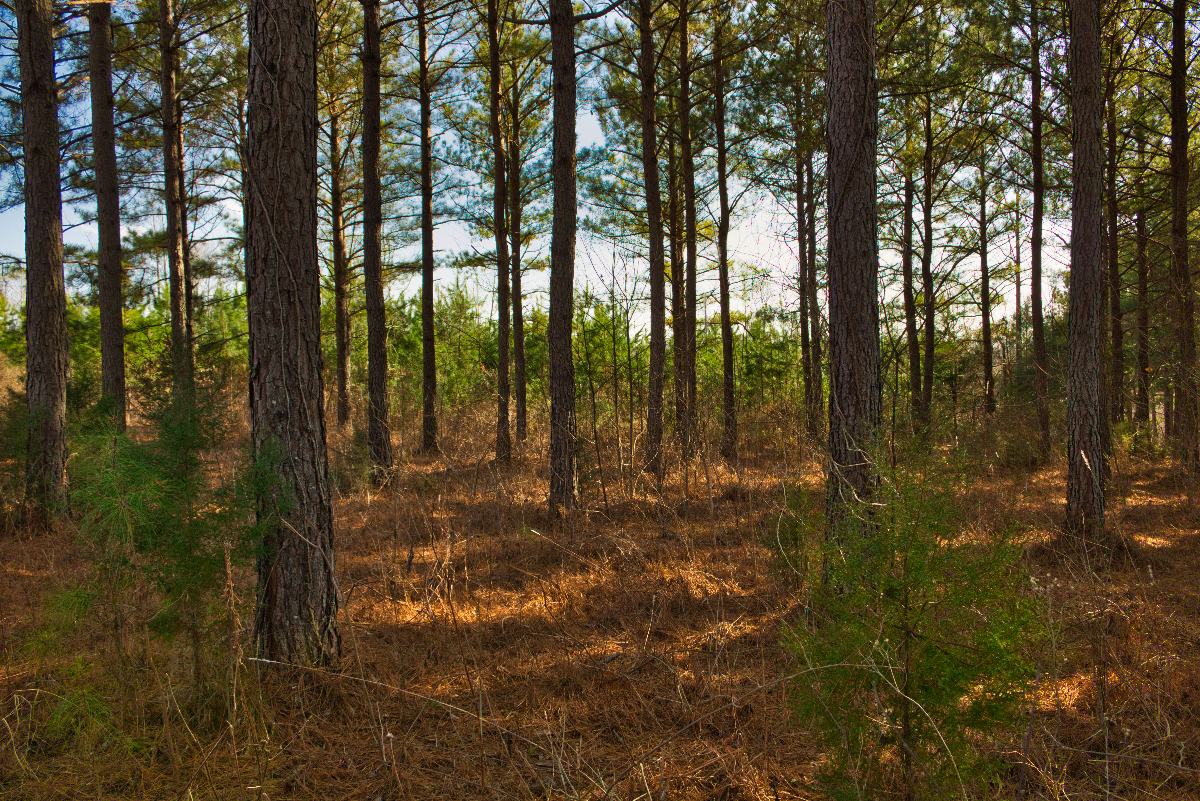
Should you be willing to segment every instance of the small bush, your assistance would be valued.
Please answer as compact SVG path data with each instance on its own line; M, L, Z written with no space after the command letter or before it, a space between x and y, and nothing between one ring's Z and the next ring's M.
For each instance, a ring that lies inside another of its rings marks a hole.
M967 539L959 527L952 492L923 476L894 474L881 486L870 536L835 537L788 557L792 566L800 565L812 596L807 617L786 631L785 644L801 660L793 697L799 717L821 735L830 755L820 778L835 799L877 799L893 792L904 798L994 797L998 765L989 743L1012 726L1033 668L1025 653L1037 619L1018 560L1018 551L1002 540L982 542Z

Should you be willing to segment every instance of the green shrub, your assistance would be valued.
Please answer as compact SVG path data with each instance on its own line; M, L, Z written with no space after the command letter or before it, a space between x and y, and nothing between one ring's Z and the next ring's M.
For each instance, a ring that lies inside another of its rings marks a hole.
M962 535L951 489L926 475L892 474L880 487L871 536L830 537L827 543L792 546L787 561L804 574L811 597L806 618L787 629L784 642L801 662L793 692L798 717L820 734L830 754L820 779L835 799L877 799L893 792L908 798L994 797L998 763L990 744L1012 726L1033 669L1026 653L1037 619L1015 548L1002 540L978 541Z

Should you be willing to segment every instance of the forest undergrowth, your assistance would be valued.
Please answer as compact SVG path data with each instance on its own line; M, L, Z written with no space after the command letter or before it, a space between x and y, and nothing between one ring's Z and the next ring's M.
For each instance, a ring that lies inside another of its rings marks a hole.
M432 798L621 799L778 799L823 797L815 779L830 757L795 719L792 687L799 665L781 633L804 612L805 597L778 533L791 525L798 493L819 499L824 482L817 452L802 442L747 441L750 458L734 469L700 457L687 465L673 464L663 491L607 453L605 474L585 472L584 510L558 521L544 511L544 446L532 439L503 467L489 458L489 409L456 414L436 455L407 456L388 487L370 488L353 434L332 431L343 658L338 669L279 669L255 660L249 639L254 591L253 565L231 562L200 633L164 635L154 632L151 588L107 595L78 533L66 527L38 538L15 532L0 538L0 688L0 797L16 799L428 799ZM984 746L1003 764L996 797L1200 799L1200 588L1200 526L1193 489L1169 466L1124 457L1114 462L1112 518L1134 556L1099 574L1054 549L1064 467L978 468L955 499L963 537L1014 532L1047 631L1018 723ZM210 468L227 471L245 449L244 431L236 426Z

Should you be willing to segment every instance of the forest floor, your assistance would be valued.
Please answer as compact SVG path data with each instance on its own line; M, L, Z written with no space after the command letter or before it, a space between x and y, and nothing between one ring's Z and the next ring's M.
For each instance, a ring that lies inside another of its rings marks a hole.
M544 466L533 443L500 468L463 432L449 455L411 457L388 489L346 493L336 502L338 576L343 597L341 668L255 682L256 664L242 657L230 674L247 689L226 693L242 705L208 728L185 723L187 657L147 640L142 661L115 676L101 620L91 619L49 655L28 645L54 623L53 594L87 579L88 565L71 532L0 537L0 797L15 799L577 799L803 799L820 797L812 779L822 756L812 737L791 720L786 678L796 665L781 644L781 629L797 614L797 589L773 541L776 523L799 487L820 493L819 465L765 457L744 462L738 472L697 462L686 505L678 481L652 499L639 478L632 489L610 475L606 497L594 488L568 524L552 520L544 510ZM1098 575L1055 553L1050 545L1061 510L1063 468L979 476L961 502L971 526L1016 528L1056 632L1031 700L1027 729L1014 734L1009 754L1013 797L1200 799L1200 512L1172 467L1125 461L1116 469L1111 519L1135 548L1136 557ZM94 708L100 724L67 746L33 733L43 695ZM254 592L251 571L240 567L233 588L243 617ZM247 623L230 619L235 636Z

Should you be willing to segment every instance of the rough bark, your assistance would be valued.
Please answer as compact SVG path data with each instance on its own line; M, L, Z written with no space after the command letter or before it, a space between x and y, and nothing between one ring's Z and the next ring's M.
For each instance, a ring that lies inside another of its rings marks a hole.
M922 179L922 245L921 260L923 327L923 340L924 344L922 366L923 371L920 413L918 417L918 425L924 429L931 421L936 333L936 317L935 288L933 272L933 214L935 174L934 169L932 114L932 96L926 96L923 126L924 138Z
M163 151L165 221L171 337L173 396L178 399L190 397L193 384L191 342L189 336L187 279L184 267L184 213L182 175L182 155L177 92L178 58L176 39L177 34L173 0L159 0L160 103Z
M737 463L738 446L733 330L731 321L728 240L730 225L730 205L728 182L725 92L725 67L723 59L723 36L725 20L723 16L717 23L714 46L714 81L717 177L719 204L719 217L717 223L717 250L722 358L722 432L719 447L720 454L728 463Z
M330 118L330 194L335 328L336 394L336 419L339 426L347 425L350 417L349 384L349 360L351 340L351 320L348 303L350 272L346 251L344 220L343 155L339 113L333 113Z
M1170 165L1172 195L1171 218L1171 284L1175 316L1176 372L1175 376L1176 396L1174 415L1175 453L1189 470L1200 469L1200 435L1197 430L1197 397L1194 289L1189 263L1188 210L1190 172L1189 157L1188 86L1187 69L1188 65L1186 0L1173 0L1172 7L1171 94L1171 132Z
M687 344L686 307L683 255L683 228L680 198L680 173L677 155L675 136L671 135L668 145L668 222L670 257L671 306L673 362L673 395L675 410L675 436L681 446L685 438L687 411Z
M577 216L576 139L577 88L576 83L575 21L570 0L550 0L550 15L553 115L553 152L552 156L553 208L551 250L550 301L548 332L550 399L549 507L552 513L559 513L575 506L575 381L572 350L573 292Z
M1110 333L1108 390L1110 422L1115 423L1125 418L1125 396L1124 339L1121 296L1122 286L1119 258L1119 233L1117 187L1118 157L1117 126L1114 106L1110 98L1106 120L1107 148L1106 181L1107 265Z
M830 0L827 6L828 74L828 215L829 346L831 392L829 416L829 465L827 493L827 512L830 534L836 536L848 529L869 530L869 503L877 481L873 463L881 418L876 187L877 89L875 70L875 10L873 0Z
M817 255L816 189L813 165L813 154L809 152L806 158L805 170L806 174L806 212L809 239L808 258L808 266L809 272L807 284L809 299L808 303L812 370L814 378L813 391L813 404L809 418L815 422L820 420L824 414L824 387L822 363L821 313L818 294Z
M1089 552L1101 543L1104 526L1104 452L1101 432L1106 411L1102 405L1102 364L1101 357L1103 272L1105 263L1103 197L1104 148L1102 135L1103 103L1101 77L1099 0L1075 0L1070 7L1071 28L1070 62L1072 127L1072 222L1068 325L1067 406L1068 472L1066 530L1081 541Z
M698 254L697 247L697 219L694 157L691 130L691 64L689 22L690 11L687 0L681 0L679 10L679 69L680 91L679 99L680 173L684 205L685 288L685 346L686 394L685 413L682 426L682 447L685 458L692 454L696 445L697 419L696 403L697 285Z
M376 482L385 480L393 466L393 458L389 414L386 314L384 298L382 268L382 199L379 169L381 131L380 88L381 57L378 0L363 0L364 34L362 57L363 77L362 145L363 193L363 265L367 322L368 391L367 442Z
M422 416L422 451L436 450L438 436L436 346L435 321L433 183L431 80L428 47L428 10L426 0L417 0L418 62L418 86L420 113L420 131L421 255L421 271L422 353L423 357L422 378L423 411Z
M89 68L93 154L97 204L98 256L101 367L102 396L111 407L113 419L118 430L125 430L127 414L124 344L121 233L112 80L112 39L110 2L101 2L88 5L89 36Z
M996 411L996 403L994 387L994 360L992 328L991 280L988 253L990 245L988 227L988 182L985 163L980 169L979 222L979 250L981 285L980 291L982 324L981 326L984 387L984 411L988 416Z
M662 455L665 357L665 292L666 270L663 239L662 207L658 159L655 78L656 57L652 26L653 0L639 0L638 11L639 49L640 113L643 177L647 216L650 301L650 345L644 470L659 478L663 471Z
M1149 341L1150 316L1149 311L1149 266L1147 256L1148 237L1144 209L1138 209L1135 218L1135 232L1137 296L1137 391L1135 411L1135 418L1138 423L1144 425L1150 421L1150 364Z
M906 171L904 177L902 220L902 243L901 247L902 289L908 359L910 404L912 422L915 427L920 425L923 419L921 353L921 344L919 339L913 265L914 245L914 221L915 183L910 172Z
M522 199L521 195L522 165L520 118L520 99L518 82L514 80L513 87L511 131L507 161L509 172L508 190L510 194L509 207L509 231L511 246L511 280L512 324L516 440L522 443L527 437L527 386L523 310L521 251L522 247Z
M259 490L258 513L265 530L258 568L258 604L254 629L258 651L267 659L306 665L336 662L340 642L335 620L339 602L334 573L333 523L326 451L320 341L319 280L317 259L316 12L314 0L254 0L250 6L248 26L250 36L247 259L252 436L255 458L273 484Z
M512 453L512 447L509 423L510 390L509 377L509 290L510 268L506 222L506 176L507 167L501 121L501 79L498 0L487 0L489 60L489 123L493 152L493 224L497 261L498 351L497 386L497 408L495 454L498 461L510 461Z
M26 283L26 391L28 410L26 493L32 523L41 524L64 507L66 500L66 450L65 417L68 362L62 232L59 141L53 35L54 15L51 0L18 0L15 5L17 27L23 127Z
M795 155L795 197L797 226L798 260L797 276L798 280L800 336L806 432L811 437L816 438L818 427L813 413L815 385L819 378L814 372L810 334L808 279L808 235L804 158L797 143Z
M1044 459L1050 452L1050 418L1048 392L1048 361L1044 323L1042 289L1042 258L1045 191L1043 133L1041 48L1038 0L1031 0L1030 36L1031 56L1031 140L1032 192L1031 227L1031 293L1031 331L1033 343L1035 404L1039 435L1039 452Z

